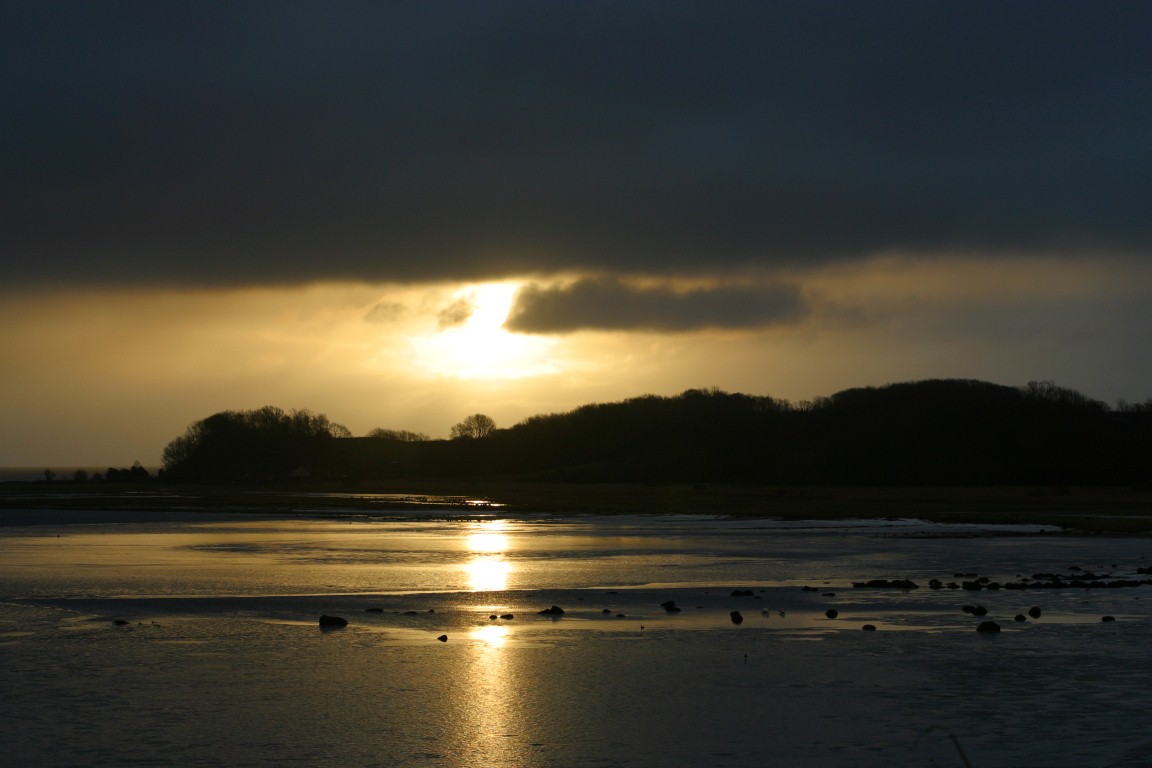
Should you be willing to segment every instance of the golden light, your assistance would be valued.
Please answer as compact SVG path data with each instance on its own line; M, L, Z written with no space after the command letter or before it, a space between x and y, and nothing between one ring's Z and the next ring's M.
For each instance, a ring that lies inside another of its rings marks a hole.
M515 281L474 285L455 292L450 298L449 309L442 312L440 324L435 331L412 338L412 358L417 367L432 374L465 379L515 379L558 372L559 366L548 355L556 342L542 337L510 333L503 328L519 285Z
M471 633L472 637L487 644L488 646L498 648L506 644L510 632L506 626L496 625L487 625L474 628Z
M508 589L508 578L513 566L499 555L480 555L465 564L464 569L468 575L470 589L475 592L486 591L502 591Z

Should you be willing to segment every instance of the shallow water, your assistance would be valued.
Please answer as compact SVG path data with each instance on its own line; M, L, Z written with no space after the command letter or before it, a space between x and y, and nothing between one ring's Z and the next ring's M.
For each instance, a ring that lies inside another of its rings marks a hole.
M223 516L196 520L0 528L0 717L7 725L3 765L665 766L937 765L1018 766L1146 765L1152 738L1144 724L1152 672L1152 589L981 591L852 589L851 582L877 578L943 579L971 571L998 580L1074 567L1126 577L1147 564L1148 540L949 528L907 521L805 525L707 518L367 519L278 519ZM980 635L960 605L979 601L1005 629L997 636ZM322 632L316 620L323 613L346 617L348 628ZM1044 606L1040 620L1012 620L1032 605ZM536 613L554 603L566 610L559 618ZM659 605L668 599L683 609L669 614Z

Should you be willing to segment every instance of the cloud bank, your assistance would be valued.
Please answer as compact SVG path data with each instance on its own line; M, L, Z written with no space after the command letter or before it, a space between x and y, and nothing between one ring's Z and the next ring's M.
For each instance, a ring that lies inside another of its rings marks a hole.
M830 2L731 2L433 3L203 2L185 6L131 0L107 6L76 2L6 4L0 11L0 45L7 66L0 84L0 243L7 289L60 284L234 286L332 281L452 281L564 273L683 276L814 266L896 252L925 255L962 250L989 254L1110 251L1145 259L1152 241L1152 152L1152 57L1146 55L1152 5L1136 3L965 2L901 1L879 5ZM521 322L546 324L540 302ZM576 302L579 295L544 294L551 301Z
M505 326L509 330L522 333L559 334L583 330L680 332L710 329L744 329L796 322L807 312L806 303L798 287L787 285L757 286L726 286L680 290L664 286L637 286L612 278L590 278L559 286L527 285L518 292Z

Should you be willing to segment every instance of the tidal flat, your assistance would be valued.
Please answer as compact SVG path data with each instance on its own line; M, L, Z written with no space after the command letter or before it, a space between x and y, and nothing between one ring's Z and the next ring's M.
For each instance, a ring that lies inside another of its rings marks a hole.
M579 514L497 506L467 495L443 505L432 494L402 512L322 503L314 513L180 508L167 512L76 506L0 510L0 689L0 716L7 725L4 764L23 765L678 766L1145 766L1152 744L1143 717L1152 703L1152 588L1146 584L1152 541L1140 535L1076 534L1049 523L937 522L893 515L867 519L789 519L706 514ZM853 585L874 580L911 580L916 589ZM341 616L348 625L334 630L319 626L320 615ZM996 621L1000 633L976 632L983 621Z

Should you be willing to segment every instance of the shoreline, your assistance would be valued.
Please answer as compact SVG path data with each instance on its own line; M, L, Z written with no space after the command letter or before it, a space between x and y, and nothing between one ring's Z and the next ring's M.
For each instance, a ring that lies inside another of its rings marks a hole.
M421 480L361 484L351 488L340 484L223 486L170 485L153 482L137 484L0 483L0 525L12 525L13 516L32 521L46 510L79 512L155 513L176 516L215 514L255 514L324 516L339 514L387 514L437 509L482 514L652 515L708 515L755 519L808 520L913 518L942 523L1049 525L1083 533L1152 534L1152 490L1107 487L1042 488L1031 486L976 487L794 486L591 484Z

